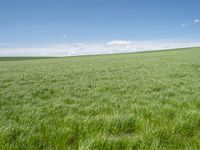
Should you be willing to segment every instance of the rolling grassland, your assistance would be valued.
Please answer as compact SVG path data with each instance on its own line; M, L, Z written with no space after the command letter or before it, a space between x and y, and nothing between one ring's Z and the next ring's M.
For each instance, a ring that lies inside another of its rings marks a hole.
M0 149L10 150L11 149L21 150L50 149L62 150L67 149L112 150L133 149L150 150L161 149L200 149L200 48L185 48L187 49L153 52L89 56L58 58L35 59L23 58L0 58Z

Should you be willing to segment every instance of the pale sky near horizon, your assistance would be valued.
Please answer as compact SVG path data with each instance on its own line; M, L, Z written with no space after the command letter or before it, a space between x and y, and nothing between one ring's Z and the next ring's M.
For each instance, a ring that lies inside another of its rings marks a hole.
M63 56L91 54L112 53L130 52L139 51L185 47L200 46L200 0L154 0L150 1L144 0L18 0L0 0L0 56Z

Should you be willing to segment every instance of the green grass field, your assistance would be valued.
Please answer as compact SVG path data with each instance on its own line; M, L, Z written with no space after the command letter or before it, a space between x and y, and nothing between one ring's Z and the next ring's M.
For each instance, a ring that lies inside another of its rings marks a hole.
M56 150L69 149L109 150L138 149L144 150L163 149L200 149L200 48L189 48L178 50L140 53L92 56L73 57L63 58L33 59L1 58L0 65L0 149L6 150L13 149L27 150L46 149Z

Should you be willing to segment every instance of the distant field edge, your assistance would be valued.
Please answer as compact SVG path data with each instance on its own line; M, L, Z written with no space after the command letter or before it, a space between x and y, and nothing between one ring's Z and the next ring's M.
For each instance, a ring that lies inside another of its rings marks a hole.
M42 59L46 59L59 58L57 57L42 57L36 56L38 57L32 56L28 57L30 56L23 57L19 56L21 57L14 56L8 57L1 57L0 55L0 61L13 61L28 60L35 60Z
M196 46L198 47L191 47L177 48L165 49L161 50L163 49L157 50L146 50L142 51L130 52L113 53L107 54L98 54L84 55L70 56L63 56L63 58L68 57L80 57L95 56L99 56L114 55L123 55L130 54L145 53L155 53L160 52L175 51L187 50L192 49L200 49L200 46Z
M155 53L160 52L173 51L184 50L191 49L195 49L200 48L200 46L196 47L192 47L176 48L172 49L156 50L151 50L131 52L123 52L119 53L103 54L98 54L84 55L68 56L59 56L61 57L55 56L27 56L0 56L0 61L12 61L29 60L46 59L60 58L77 57L81 57L96 56L113 55L120 55L139 53Z

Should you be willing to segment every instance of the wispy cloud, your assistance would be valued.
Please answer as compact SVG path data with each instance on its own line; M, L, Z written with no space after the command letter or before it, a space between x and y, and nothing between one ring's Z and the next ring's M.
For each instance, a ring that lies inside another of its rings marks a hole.
M187 25L184 23L183 22L182 27L185 27Z
M191 26L195 24L196 24L200 23L200 19L194 19L193 22L184 23L180 24L183 26L181 27Z
M192 22L196 23L200 23L200 20L198 19L196 19Z
M47 45L42 46L38 47L28 47L4 48L0 48L0 56L71 56L84 55L105 54L117 53L138 52L143 51L160 50L176 48L191 47L193 47L200 46L200 42L195 42L189 41L179 40L151 41L131 41L117 40L113 40L113 41L94 43L66 43Z

